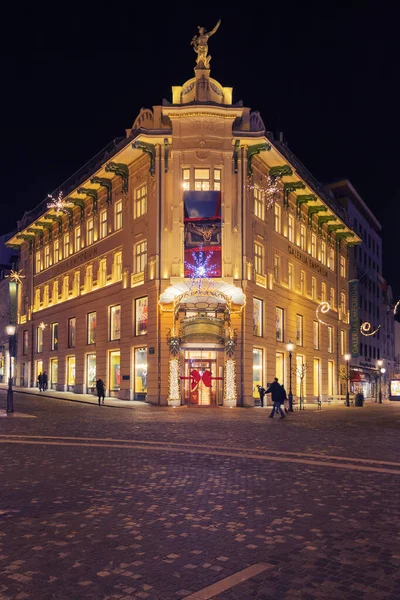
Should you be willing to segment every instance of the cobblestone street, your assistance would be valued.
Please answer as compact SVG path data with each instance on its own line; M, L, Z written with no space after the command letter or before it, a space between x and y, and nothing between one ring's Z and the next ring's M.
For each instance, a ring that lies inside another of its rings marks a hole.
M15 393L15 415L4 416L5 392L0 392L0 428L1 518L0 541L0 600L119 599L178 600L315 599L398 599L400 595L399 493L400 469L398 446L400 427L400 405L386 403L359 407L329 406L320 411L296 411L284 420L268 419L269 409L217 409L159 408L137 403L132 411Z

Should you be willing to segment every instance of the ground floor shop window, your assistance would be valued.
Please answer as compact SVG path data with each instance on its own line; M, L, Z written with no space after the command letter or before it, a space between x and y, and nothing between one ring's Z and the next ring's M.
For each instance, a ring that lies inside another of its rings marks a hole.
M96 354L88 354L87 357L86 371L87 375L87 385L88 389L93 391L95 389L96 385Z
M276 356L276 375L274 375L278 378L278 382L282 385L284 385L284 354L277 351Z
M314 363L313 384L313 390L314 396L319 397L320 395L320 360L318 359L314 359Z
M334 365L333 361L328 361L328 394L331 398L334 394Z
M58 382L58 358L53 358L55 359L51 359L50 366L50 384L52 389L55 389Z
M43 361L41 360L37 360L36 363L36 367L35 378L36 384L38 387L38 377L39 373L43 374Z
M75 374L76 370L75 363L75 356L69 356L71 357L67 357L67 385L71 387L75 385Z
M296 396L299 398L304 396L305 388L304 382L305 372L305 368L304 357L301 355L297 355L296 358Z
M119 391L120 387L120 350L110 352L109 359L109 391Z
M134 348L134 400L144 400L147 393L147 348Z
M253 398L259 398L259 394L258 390L257 385L263 386L263 350L258 348L253 348Z

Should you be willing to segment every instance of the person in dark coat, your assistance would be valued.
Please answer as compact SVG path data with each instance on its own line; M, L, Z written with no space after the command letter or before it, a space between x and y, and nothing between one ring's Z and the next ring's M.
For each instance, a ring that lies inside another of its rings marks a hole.
M260 398L260 404L262 408L264 405L264 398L266 391L264 387L259 385L257 385L258 390Z
M37 379L38 383L39 391L43 391L43 374L40 372L38 375Z
M44 371L42 377L43 391L46 391L48 388L48 376L46 371Z
M271 413L268 418L273 418L275 411L279 411L281 419L286 417L285 416L281 408L281 404L283 401L282 386L278 382L278 378L275 378L274 381L266 391L266 394L271 393L272 398L273 406Z
M98 379L96 382L96 388L98 397L98 401L99 407L101 404L101 400L104 405L105 393L105 385L102 379Z
M288 400L286 391L283 385L281 387L282 396L282 400L281 401L284 406L285 415L286 414L288 414L289 410L288 411L289 406L289 402Z

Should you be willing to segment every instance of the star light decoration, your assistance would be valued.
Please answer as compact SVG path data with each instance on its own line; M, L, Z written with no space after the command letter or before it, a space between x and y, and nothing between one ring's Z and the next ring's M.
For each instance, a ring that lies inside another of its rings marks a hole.
M57 198L55 198L50 194L48 194L48 199L49 197L52 201L47 203L47 207L51 209L51 208L55 209L57 213L60 212L66 213L69 212L65 209L68 207L72 207L72 203L68 201L63 198L63 193L64 192L60 191Z
M380 324L375 330L371 331L372 327L371 323L367 321L361 324L360 329L361 334L365 336L371 336L375 334L381 328Z
M395 316L397 313L397 311L400 305L400 301L399 299L394 307L393 312Z
M197 289L199 293L202 286L202 280L206 279L210 282L210 277L215 276L217 272L217 266L209 263L213 255L213 251L209 252L205 255L201 245L199 252L192 252L192 256L194 261L194 264L185 261L185 266L189 274L189 278L191 278L192 282L190 286L190 291L194 287L197 281Z
M271 209L274 204L276 197L280 190L279 183L282 177L278 176L267 176L265 184L249 184L247 189L251 190L258 189L264 197L265 205L267 210Z
M14 282L18 284L23 284L22 279L26 277L25 275L22 275L22 271L24 270L17 271L11 270L9 275L5 276L10 279L10 281Z
M47 326L47 324L46 324L42 321L39 325L39 326L42 330L43 332L44 330Z

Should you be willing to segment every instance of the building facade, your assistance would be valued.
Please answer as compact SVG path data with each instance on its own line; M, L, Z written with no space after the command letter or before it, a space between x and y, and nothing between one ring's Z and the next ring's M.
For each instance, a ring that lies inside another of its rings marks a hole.
M257 385L270 383L276 375L294 395L313 401L343 393L343 355L349 351L348 246L361 240L347 222L344 209L323 189L284 144L267 131L259 113L232 102L232 89L211 78L209 68L198 62L193 79L172 88L172 102L142 110L123 140L93 161L92 167L64 188L62 198L57 195L25 215L9 244L20 248L20 266L26 279L19 285L18 382L25 386L35 383L38 372L48 371L50 388L83 393L93 391L97 377L105 381L108 394L127 400L141 400L160 405L201 404L254 406L258 398ZM289 356L287 344L290 340L296 346Z
M328 187L335 198L346 210L351 225L362 240L361 244L349 248L350 279L358 281L358 342L356 351L352 352L351 366L352 386L355 392L362 391L365 397L378 398L378 393L380 368L384 368L385 372L381 380L383 396L388 397L388 384L395 371L394 318L393 310L394 306L391 288L384 279L382 273L382 229L379 222L348 180L333 182Z

